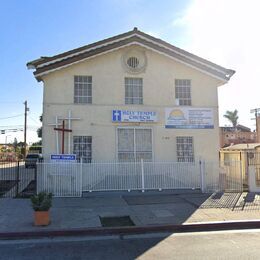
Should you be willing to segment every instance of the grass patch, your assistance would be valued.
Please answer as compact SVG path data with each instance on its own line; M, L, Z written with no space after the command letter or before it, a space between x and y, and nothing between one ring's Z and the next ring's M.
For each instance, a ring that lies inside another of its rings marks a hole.
M103 227L114 227L131 226L135 226L134 222L133 222L129 216L123 216L119 217L100 217L100 220Z

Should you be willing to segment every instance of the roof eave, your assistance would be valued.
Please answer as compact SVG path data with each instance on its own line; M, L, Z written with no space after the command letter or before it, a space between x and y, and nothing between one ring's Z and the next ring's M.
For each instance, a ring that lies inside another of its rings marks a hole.
M165 55L172 53L171 55L179 57L181 62L187 60L190 66L197 67L201 71L207 72L207 74L211 74L217 78L223 83L227 83L231 77L235 74L235 70L228 69L216 64L206 60L200 57L178 48L160 39L158 39L152 36L139 31L135 28L134 30L91 44L51 57L41 57L41 58L27 63L27 69L36 69L34 75L38 81L42 80L41 76L44 74L52 72L52 71L62 69L64 66L61 64L66 63L66 67L75 64L74 59L76 58L80 62L86 60L86 55L93 50L99 50L102 55L102 50L104 46L110 46L112 51L116 48L113 47L114 43L121 43L128 42L133 39L133 42L137 38L139 38L139 41L143 41L148 45L144 47L152 48L161 50L164 49Z

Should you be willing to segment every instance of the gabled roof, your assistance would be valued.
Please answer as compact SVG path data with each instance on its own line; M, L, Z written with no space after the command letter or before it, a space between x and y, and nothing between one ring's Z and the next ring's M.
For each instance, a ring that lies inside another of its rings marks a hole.
M249 143L245 144L237 144L226 147L221 150L250 150L255 149L259 147L260 147L260 143Z
M38 81L42 80L41 76L45 75L53 71L61 69L90 58L128 46L135 45L139 45L152 50L169 57L207 74L219 79L224 82L227 82L235 72L234 70L228 69L211 62L172 45L160 39L159 39L140 31L135 26L134 30L109 38L87 45L50 57L43 57L27 63L28 69L35 69L34 74Z

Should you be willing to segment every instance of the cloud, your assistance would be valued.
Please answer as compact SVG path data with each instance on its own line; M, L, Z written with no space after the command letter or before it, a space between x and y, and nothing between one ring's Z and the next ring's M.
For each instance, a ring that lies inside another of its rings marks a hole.
M193 0L182 15L173 21L172 26L182 28L186 38L184 48L191 52L225 67L235 69L236 73L227 85L222 86L219 90L220 124L227 124L228 122L224 120L223 115L226 110L231 110L238 109L239 113L239 123L253 127L253 121L249 119L254 115L250 115L250 108L260 107L259 89L260 87L259 81L260 65L259 61L260 57L259 45L260 47L260 35L258 26L260 25L260 17L259 13L260 7L260 1L256 0L250 0L246 1L240 0Z

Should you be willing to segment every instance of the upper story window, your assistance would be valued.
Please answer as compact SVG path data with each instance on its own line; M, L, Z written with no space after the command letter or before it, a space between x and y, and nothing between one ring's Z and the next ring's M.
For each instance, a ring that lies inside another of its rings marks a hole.
M184 106L191 106L191 80L185 79L175 79L175 96L177 105Z
M92 102L92 76L74 76L74 103L85 104L91 104Z
M142 78L125 78L125 104L143 104L143 82Z

